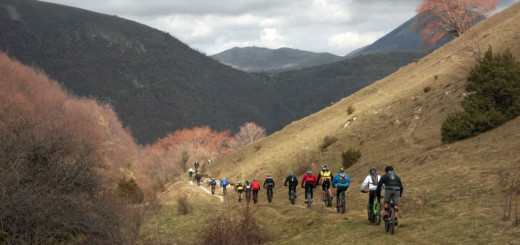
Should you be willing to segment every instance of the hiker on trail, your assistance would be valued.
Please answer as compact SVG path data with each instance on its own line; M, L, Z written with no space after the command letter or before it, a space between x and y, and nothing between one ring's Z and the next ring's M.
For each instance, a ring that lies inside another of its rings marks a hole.
M314 201L313 200L313 187L314 189L317 183L317 179L315 175L310 171L312 170L308 170L306 174L304 175L302 179L301 186L303 188L305 188L305 203ZM311 199L309 201L308 198L308 194L310 194Z
M340 196L342 192L345 192L345 195L350 184L350 180L349 176L345 173L345 169L341 167L338 173L334 178L332 181L332 185L335 189L337 185L337 207L341 206L340 205Z
M284 183L284 186L288 186L289 183L288 194L290 200L290 195L291 189L293 189L296 197L296 186L298 185L298 181L297 178L292 171L291 171L287 177Z
M226 187L228 184L228 182L226 178L222 178L220 182L220 184L223 188L223 193L225 196L226 192Z
M189 179L191 180L192 176L194 172L195 171L191 168L190 167L188 171L189 175Z
M369 199L368 200L368 209L370 213L373 208L374 199L376 195L377 186L380 180L380 176L378 175L376 169L372 167L369 171L369 175L366 177L361 186L361 192L366 193L367 193L366 187L368 186ZM370 219L370 214L369 215L369 221Z
M399 202L403 192L403 186L401 181L394 171L392 166L386 166L385 169L386 175L382 176L377 186L376 193L379 202L380 200L381 191L383 184L385 185L384 206L384 220L387 221L388 219L389 203L392 198L394 206L395 214L395 225L398 226L398 208Z
M196 176L197 184L200 186L201 175L200 172L197 172L195 178Z

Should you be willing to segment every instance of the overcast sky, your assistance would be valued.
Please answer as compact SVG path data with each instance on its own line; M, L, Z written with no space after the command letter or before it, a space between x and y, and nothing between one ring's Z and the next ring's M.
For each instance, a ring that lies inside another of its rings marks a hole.
M235 47L243 47L254 46L272 48L288 47L315 52L328 52L342 56L357 48L370 44L414 16L416 8L422 0L44 0L46 1L85 9L130 19L169 33L195 49L210 55ZM502 0L502 6L510 5L519 0Z

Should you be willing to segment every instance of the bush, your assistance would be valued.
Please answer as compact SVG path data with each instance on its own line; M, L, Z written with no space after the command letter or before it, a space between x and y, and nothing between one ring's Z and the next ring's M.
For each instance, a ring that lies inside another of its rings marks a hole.
M188 202L188 198L187 195L181 195L177 200L177 209L180 215L186 215L192 212L193 209L191 204Z
M336 137L332 136L325 136L322 143L319 147L320 151L322 152L331 145L337 142L338 139Z
M132 177L129 179L123 178L118 185L118 189L121 197L129 201L134 204L138 204L143 202L144 201L144 197L143 193L141 189Z
M483 57L469 73L466 89L470 94L462 104L463 111L449 114L442 125L441 130L442 142L447 143L471 137L479 133L492 129L513 118L520 115L520 65L511 54L509 50L500 55L493 55L490 47Z
M361 156L361 152L359 150L355 150L355 149L350 148L347 150L342 152L341 157L342 155L342 164L345 169L348 168L358 161Z
M350 115L355 111L355 107L353 105L349 105L347 109L347 114Z
M429 86L423 88L423 92L426 93L430 91L431 91L431 87Z

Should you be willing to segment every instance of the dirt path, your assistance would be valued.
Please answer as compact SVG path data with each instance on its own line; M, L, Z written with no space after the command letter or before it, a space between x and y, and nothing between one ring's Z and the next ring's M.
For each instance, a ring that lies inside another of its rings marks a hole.
M218 197L223 204L224 200L224 197L222 196L216 195L212 195L211 192L212 191L210 191L206 188L202 186L199 186L203 191L212 196ZM193 180L192 182L191 180L189 181L190 185L194 186Z

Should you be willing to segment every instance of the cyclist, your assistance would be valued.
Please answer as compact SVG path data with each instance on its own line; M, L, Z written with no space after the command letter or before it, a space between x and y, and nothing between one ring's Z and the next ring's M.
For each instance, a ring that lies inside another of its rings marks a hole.
M284 186L288 186L288 182L289 184L289 193L288 191L289 198L290 200L290 193L291 189L293 189L295 194L295 199L296 197L296 186L298 185L298 181L297 178L292 171L291 171L287 177L284 183Z
M237 185L236 185L234 189L238 192L238 196L239 202L242 198L242 193L244 189L244 186L243 186L241 181L239 181Z
M322 187L323 193L323 200L325 201L326 196L325 189L326 188L328 188L329 195L332 197L332 192L330 187L331 181L331 173L326 164L324 164L321 171L318 176L317 181Z
M376 195L377 186L380 180L380 176L378 175L376 169L372 167L369 171L369 174L365 179L361 186L361 192L366 193L367 193L366 188L368 184L369 199L368 202L368 210L372 211L373 209L374 197L375 199ZM370 220L370 212L369 215L368 219Z
M223 193L225 196L226 192L226 187L228 184L228 180L227 182L226 178L222 178L220 182L220 184L223 188Z
M196 176L197 184L200 185L201 176L200 172L197 172L195 178Z
M216 178L212 178L210 182L210 185L212 190L212 194L214 194L216 185L217 183L215 179Z
M303 176L301 184L302 188L305 188L305 203L314 201L313 200L313 188L315 188L317 181L316 176L310 171L312 170L308 170L306 174ZM311 200L308 200L307 197L310 192L310 194Z
M251 193L251 185L247 179L245 182L245 185L246 197L250 197Z
M192 168L189 168L188 172L189 176L190 181L194 172Z
M389 204L391 198L393 200L395 215L395 225L398 226L398 207L400 199L402 195L403 189L402 183L400 179L393 170L393 166L386 166L385 169L386 175L382 176L378 184L376 189L378 201L380 201L380 197L381 191L383 184L385 185L384 206L384 220L388 222L388 218Z
M346 192L350 184L350 180L349 176L345 173L345 169L341 167L337 175L333 178L332 183L332 188L336 188L337 185L337 207L340 207L340 196L342 192Z
M267 174L267 176L263 184L263 187L267 189L267 195L269 195L269 190L270 190L272 195L274 196L273 190L275 185L274 179L271 176L271 174Z
M197 171L199 167L199 163L197 160L194 164L195 171Z
M260 185L256 178L255 178L251 184L251 187L253 191L253 197L257 197L258 195L258 193L260 189Z

